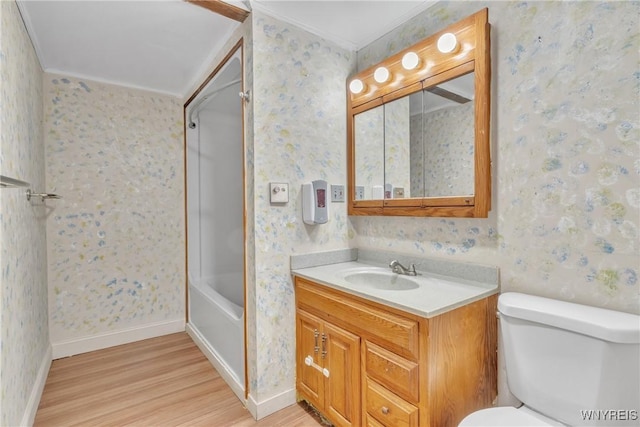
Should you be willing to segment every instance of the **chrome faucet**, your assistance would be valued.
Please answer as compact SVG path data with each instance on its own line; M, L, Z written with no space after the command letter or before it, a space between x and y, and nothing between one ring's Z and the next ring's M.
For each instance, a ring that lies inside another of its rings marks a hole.
M399 274L403 275L416 276L417 274L414 263L410 264L409 268L404 267L398 260L392 260L389 265L393 272Z

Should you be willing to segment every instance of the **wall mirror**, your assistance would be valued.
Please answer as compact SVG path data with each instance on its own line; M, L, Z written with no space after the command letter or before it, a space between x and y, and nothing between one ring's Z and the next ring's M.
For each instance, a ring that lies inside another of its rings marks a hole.
M385 60L348 79L348 190L350 215L382 215L460 217L487 217L491 198L489 126L490 116L490 67L488 9L483 9Z

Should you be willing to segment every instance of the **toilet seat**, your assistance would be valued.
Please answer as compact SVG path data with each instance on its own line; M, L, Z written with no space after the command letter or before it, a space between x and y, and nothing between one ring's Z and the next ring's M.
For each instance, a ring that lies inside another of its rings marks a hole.
M481 410L473 413L464 418L459 425L459 427L539 427L560 426L563 424L552 422L554 423L548 423L552 420L535 413L527 408L518 409L514 407L498 407Z

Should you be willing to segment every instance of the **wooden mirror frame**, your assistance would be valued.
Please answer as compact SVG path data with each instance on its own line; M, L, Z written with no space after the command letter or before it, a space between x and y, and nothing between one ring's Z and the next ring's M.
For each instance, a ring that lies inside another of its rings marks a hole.
M490 25L488 21L488 9L485 8L349 78L347 82L347 145L348 215L455 217L467 217L486 218L491 207L490 112L490 88L491 76L490 53ZM439 197L423 197L400 199L355 200L355 115L413 93L444 82L473 71L475 89L474 109L475 115L474 194L470 195ZM459 48L451 53L441 53L437 47L438 38L445 33L455 34ZM409 52L416 52L421 59L421 63L416 69L407 71L402 66L402 57ZM374 71L383 65L392 73L390 80L381 84L374 81ZM364 82L364 90L356 95L350 92L348 83L356 79Z

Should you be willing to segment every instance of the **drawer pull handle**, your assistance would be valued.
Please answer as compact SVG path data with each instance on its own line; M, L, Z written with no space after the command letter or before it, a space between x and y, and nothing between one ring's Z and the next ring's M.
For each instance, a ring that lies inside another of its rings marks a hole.
M389 414L390 411L388 407L384 406L381 408L381 412L386 415Z
M314 352L317 353L318 353L319 349L318 341L319 333L317 329L314 329Z

